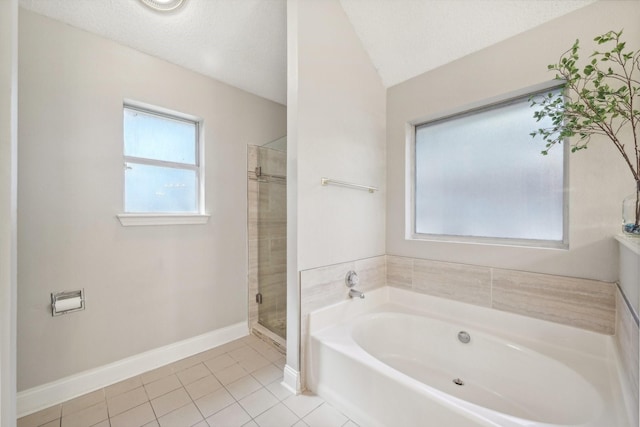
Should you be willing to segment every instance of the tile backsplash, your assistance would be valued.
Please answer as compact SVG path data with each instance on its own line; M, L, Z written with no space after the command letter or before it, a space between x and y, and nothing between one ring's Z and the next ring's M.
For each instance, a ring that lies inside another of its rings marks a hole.
M605 334L613 335L615 330L615 284L593 280L468 265L387 255L387 284L434 296L446 298L581 328Z
M374 257L307 270L300 272L301 316L301 366L303 371L302 378L302 387L305 387L305 376L304 371L306 366L307 342L309 331L309 312L349 299L348 290L345 284L346 273L351 270L356 271L360 279L359 284L354 288L365 293L386 285L386 257L383 255Z
M630 416L632 420L632 425L636 426L640 424L639 417L639 378L640 374L639 369L639 328L637 316L635 316L631 305L626 301L620 287L616 293L616 303L617 307L616 318L616 330L615 343L620 364L624 373L621 378L625 393L625 398L631 395L631 399L627 399L627 405L631 410Z

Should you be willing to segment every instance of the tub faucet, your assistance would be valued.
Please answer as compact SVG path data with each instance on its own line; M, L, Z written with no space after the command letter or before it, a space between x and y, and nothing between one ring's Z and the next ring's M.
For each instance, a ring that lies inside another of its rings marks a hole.
M349 292L349 296L352 298L359 298L364 299L365 297L364 293L363 293L360 291L354 289L350 289Z

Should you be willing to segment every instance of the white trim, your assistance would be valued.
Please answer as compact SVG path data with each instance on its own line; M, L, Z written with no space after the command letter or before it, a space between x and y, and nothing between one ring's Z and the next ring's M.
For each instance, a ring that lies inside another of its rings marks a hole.
M126 214L118 214L117 216L122 226L141 226L164 225L190 225L207 224L210 216L209 214L137 214Z
M297 395L301 394L301 376L300 372L291 367L287 364L284 368L282 385L288 390L294 394Z
M17 396L17 409L18 417L22 417L40 410L137 375L210 349L231 341L248 335L248 330L246 322L241 322L194 337L145 352L93 369L89 370L39 386L19 392Z
M636 237L632 237L621 234L615 236L615 239L621 244L630 250L634 253L640 256L640 239Z

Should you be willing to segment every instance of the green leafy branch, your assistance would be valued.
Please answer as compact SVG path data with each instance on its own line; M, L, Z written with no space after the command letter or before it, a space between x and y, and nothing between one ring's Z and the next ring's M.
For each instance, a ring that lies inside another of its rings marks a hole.
M550 119L551 126L539 129L531 133L532 137L540 136L547 143L541 154L548 154L549 150L568 139L576 137L571 148L572 153L587 148L594 134L607 137L624 158L636 182L640 182L640 151L638 130L640 125L640 81L637 76L640 71L640 50L634 51L626 49L626 43L621 40L622 32L610 31L594 39L597 44L608 46L608 51L595 51L586 65L579 67L579 39L575 42L571 48L562 54L557 64L548 65L548 69L556 72L556 79L565 81L564 92L531 97L531 106L537 108L533 116L538 122L546 118ZM624 131L631 127L631 139Z

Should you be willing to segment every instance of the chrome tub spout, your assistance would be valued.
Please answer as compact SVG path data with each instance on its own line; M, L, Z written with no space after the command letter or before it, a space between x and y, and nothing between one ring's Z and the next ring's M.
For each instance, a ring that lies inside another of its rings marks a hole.
M349 292L349 296L352 298L359 298L364 299L365 297L364 293L363 293L360 291L354 289L350 289Z

